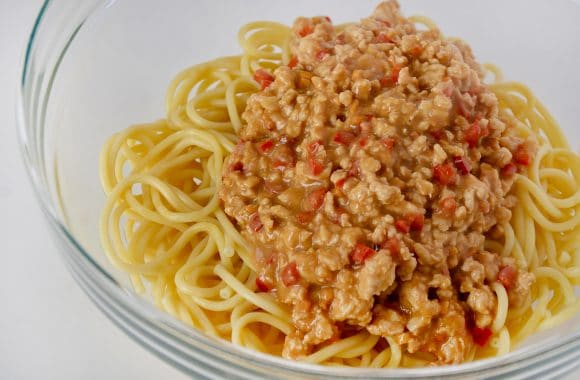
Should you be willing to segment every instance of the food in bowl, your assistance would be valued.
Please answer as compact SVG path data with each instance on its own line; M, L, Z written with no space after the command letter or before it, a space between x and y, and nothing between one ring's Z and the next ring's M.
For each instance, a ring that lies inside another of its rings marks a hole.
M499 70L478 64L466 42L445 38L433 23L423 18L404 18L396 1L381 2L370 17L357 23L335 26L328 17L298 18L291 28L273 22L255 22L242 27L238 37L244 53L197 65L180 73L169 86L166 119L129 128L111 137L101 155L101 178L108 196L101 222L102 245L114 264L129 274L137 291L149 291L156 305L208 334L263 352L309 362L332 365L394 367L458 363L506 353L533 332L547 328L578 312L580 303L573 290L580 274L580 156L571 150L557 124L529 89L518 83L501 81ZM485 84L486 73L495 74L496 83Z

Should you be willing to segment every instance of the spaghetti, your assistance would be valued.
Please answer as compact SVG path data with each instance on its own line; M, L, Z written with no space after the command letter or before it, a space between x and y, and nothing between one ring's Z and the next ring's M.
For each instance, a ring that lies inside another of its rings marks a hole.
M292 329L290 310L270 294L256 292L256 270L250 247L220 207L219 191L224 159L232 152L238 139L236 133L242 126L241 114L250 95L260 90L252 75L259 69L271 70L290 61L289 27L271 22L255 22L242 27L238 36L243 55L222 58L192 67L178 74L170 84L166 100L166 119L152 123L133 126L111 137L103 148L100 164L101 178L107 197L100 224L102 244L111 261L129 275L137 293L149 292L157 306L184 322L209 334L255 350L281 356L285 337ZM521 136L535 135L541 147L526 173L518 174L512 193L519 199L510 222L503 225L505 237L500 240L486 240L486 249L516 259L518 266L533 273L536 277L530 301L516 309L508 307L508 294L498 282L491 285L498 302L492 325L493 336L490 344L472 351L467 359L473 360L507 353L532 333L549 328L580 312L580 301L573 292L580 279L580 156L571 150L555 120L527 87L519 83L502 81L500 72L495 66L487 65L496 80L490 87L499 99L502 116L510 121ZM432 358L410 353L390 338L381 343L379 337L363 331L320 348L303 359L308 362L329 365L384 367L409 367L429 364ZM431 27L435 27L423 19L415 19Z

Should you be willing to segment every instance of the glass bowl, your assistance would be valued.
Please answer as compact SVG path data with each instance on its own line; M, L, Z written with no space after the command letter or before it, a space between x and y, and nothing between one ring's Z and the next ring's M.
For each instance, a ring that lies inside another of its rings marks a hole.
M98 155L106 137L134 123L155 120L164 116L163 102L166 87L173 76L185 67L219 56L230 55L240 51L236 41L237 28L250 21L264 19L290 23L295 16L321 14L331 16L336 23L355 20L369 14L376 4L376 0L341 2L339 8L333 0L253 1L180 0L164 1L146 0L86 0L78 3L65 0L47 0L41 9L29 40L22 72L18 112L22 151L35 191L67 265L79 284L102 311L136 341L186 373L199 378L354 378L511 377L556 378L580 366L580 315L555 329L535 335L513 352L504 356L460 365L411 369L360 369L324 367L289 361L250 351L207 336L160 312L145 299L134 294L126 276L110 265L99 243L98 220L104 198L98 175ZM433 18L447 35L460 36L471 44L480 62L493 62L503 68L505 77L529 84L562 124L575 150L580 147L580 129L574 128L578 113L577 98L580 82L577 70L580 63L580 9L577 2L567 0L544 2L505 1L465 2L447 0L407 0L402 3L406 15L423 14Z

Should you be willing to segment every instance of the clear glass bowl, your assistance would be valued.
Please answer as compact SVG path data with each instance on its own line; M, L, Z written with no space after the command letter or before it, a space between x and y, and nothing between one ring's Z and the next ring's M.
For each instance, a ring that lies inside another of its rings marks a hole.
M267 377L290 378L352 378L511 377L556 378L580 366L580 316L560 327L532 337L523 346L506 356L455 366L388 370L329 368L288 361L253 352L206 336L157 310L146 300L134 294L125 276L110 265L101 248L98 236L98 219L104 199L98 175L98 154L107 136L133 123L158 119L164 115L163 101L167 84L178 71L195 63L240 51L236 44L236 30L247 22L258 19L278 20L289 24L296 15L329 14L337 23L357 19L370 13L377 0L341 1L339 7L334 0L250 1L203 0L141 1L87 0L80 2L49 0L42 7L29 40L22 75L18 115L22 150L35 191L67 265L80 285L103 312L131 337L184 372L199 378L248 378ZM575 150L580 147L580 129L575 128L578 114L577 95L580 85L577 69L580 63L580 6L574 1L495 1L478 2L407 0L402 3L407 15L424 14L434 19L447 35L459 35L470 43L480 61L496 63L503 68L506 77L528 83L562 124Z

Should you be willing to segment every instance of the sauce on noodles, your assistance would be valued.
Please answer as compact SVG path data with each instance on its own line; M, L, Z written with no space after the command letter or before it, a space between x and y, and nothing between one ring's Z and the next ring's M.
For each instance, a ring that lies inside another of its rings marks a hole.
M356 366L392 367L461 362L505 353L535 331L551 327L579 311L580 303L573 290L580 276L580 157L567 146L565 137L549 113L523 84L502 81L497 68L486 66L497 82L485 86L482 71L465 42L446 40L431 22L419 17L404 19L395 2L385 2L359 24L335 27L327 17L298 18L292 30L281 24L262 22L245 25L238 34L244 55L217 59L182 71L171 84L167 96L167 118L154 123L134 126L113 136L104 147L101 159L101 178L108 196L101 221L102 244L113 263L129 274L137 291L145 292L147 282L156 305L206 333L264 352L316 363ZM415 22L429 27L422 32Z

